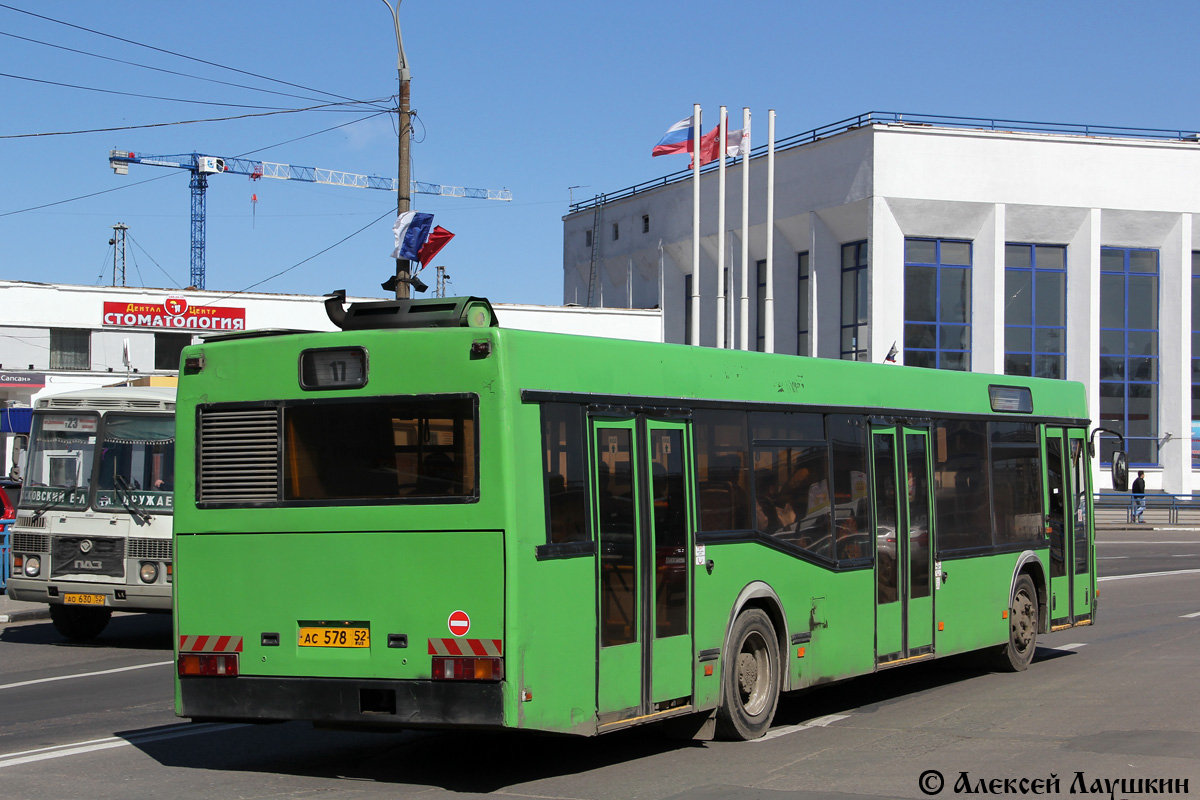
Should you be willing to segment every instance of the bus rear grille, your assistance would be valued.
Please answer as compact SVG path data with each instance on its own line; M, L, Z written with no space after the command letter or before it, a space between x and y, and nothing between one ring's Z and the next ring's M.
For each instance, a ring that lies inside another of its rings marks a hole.
M171 539L130 538L127 543L127 558L138 559L150 559L164 561L173 561L173 551Z
M44 534L11 533L11 549L15 552L49 552L49 536Z
M197 477L197 498L198 502L233 503L277 501L279 494L279 468L280 446L277 409L205 410L201 411L199 426L199 473Z

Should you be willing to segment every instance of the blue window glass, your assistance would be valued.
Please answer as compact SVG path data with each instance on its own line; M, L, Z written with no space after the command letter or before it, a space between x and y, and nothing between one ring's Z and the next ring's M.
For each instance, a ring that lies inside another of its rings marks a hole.
M965 371L971 370L971 331L972 245L971 241L921 238L905 238L904 337L904 365Z
M1066 378L1066 246L1007 243L1005 250L1005 374L1054 378Z
M869 359L867 350L868 324L867 281L868 249L866 240L842 245L841 326L841 339L840 352L842 360L855 360L864 361Z
M1157 466L1159 366L1158 320L1159 316L1159 253L1151 249L1101 247L1100 346L1100 426L1123 433L1131 465ZM1101 444L1101 461L1111 462L1111 453L1118 443L1114 437L1104 437Z
M798 355L809 355L809 337L810 333L809 300L810 285L809 252L798 253L797 327L797 340L796 351Z

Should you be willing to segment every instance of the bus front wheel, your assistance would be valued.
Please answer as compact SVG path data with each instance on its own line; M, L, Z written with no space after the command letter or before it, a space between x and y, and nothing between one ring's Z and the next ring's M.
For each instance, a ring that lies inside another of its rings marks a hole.
M60 634L72 640L86 640L94 638L102 632L111 618L111 608L78 607L55 604L50 606L51 621Z
M1002 646L997 654L997 664L1002 670L1015 672L1024 671L1031 664L1036 648L1036 642L1039 623L1038 595L1032 579L1026 574L1021 574L1014 585L1010 606L1010 635L1007 644Z
M768 615L760 609L752 608L741 613L736 620L729 638L730 646L723 663L721 699L717 714L717 733L722 739L749 740L760 738L769 728L776 710L781 682L780 659L776 636Z

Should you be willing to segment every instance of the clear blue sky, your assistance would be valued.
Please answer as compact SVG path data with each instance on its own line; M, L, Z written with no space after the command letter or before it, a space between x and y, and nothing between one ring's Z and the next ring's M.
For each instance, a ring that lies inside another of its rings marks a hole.
M651 159L650 150L661 134L699 102L713 124L719 105L751 108L761 137L768 108L776 108L779 139L870 110L1153 128L1200 129L1190 74L1200 11L1189 3L1041 2L726 2L403 0L399 16L412 72L412 106L418 115L413 153L414 179L444 184L512 190L513 203L414 196L414 206L457 235L437 259L453 277L449 293L482 295L498 302L557 304L562 300L562 222L571 185L578 200L685 168L685 155ZM127 177L113 175L106 158L112 148L156 154L199 153L236 156L386 176L396 171L396 135L388 114L263 150L368 114L305 112L222 122L31 138L0 138L0 278L95 285L111 283L111 225L131 226L127 284L170 287L188 284L190 200L187 171L134 165ZM210 0L188 4L125 0L119 4L54 0L0 0L4 4L85 28L298 85L301 89L191 61L0 7L0 71L10 76L193 101L293 108L314 102L168 74L12 38L20 37L182 73L329 101L329 93L364 100L390 97L397 89L392 18L381 0L298 2ZM234 292L288 269L257 287L260 291L319 294L341 287L356 295L384 296L378 284L392 272L392 193L227 176L213 176L208 193L207 288ZM248 109L112 95L0 76L0 136L121 127L251 113ZM301 266L290 268L381 217L386 218ZM30 211L24 209L119 187L119 191Z

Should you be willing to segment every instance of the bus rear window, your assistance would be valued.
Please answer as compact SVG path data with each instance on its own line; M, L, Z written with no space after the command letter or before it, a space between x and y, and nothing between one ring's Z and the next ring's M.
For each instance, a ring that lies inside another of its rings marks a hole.
M291 406L284 408L284 501L413 500L474 500L478 498L478 436L474 397L436 397L413 400L392 398L364 403L323 403Z

